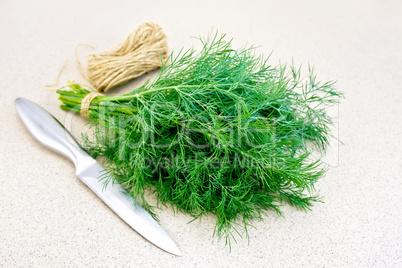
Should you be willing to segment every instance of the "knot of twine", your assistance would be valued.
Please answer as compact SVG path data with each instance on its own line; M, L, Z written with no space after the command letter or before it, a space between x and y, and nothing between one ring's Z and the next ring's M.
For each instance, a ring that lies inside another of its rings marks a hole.
M159 67L167 60L168 56L167 36L163 32L161 27L155 23L150 22L139 25L137 29L132 32L122 44L115 49L105 53L87 55L87 76L79 62L79 66L82 74L99 92L105 92L112 88L120 85Z
M82 117L86 118L90 118L89 114L89 110L90 104L94 98L95 98L98 96L102 96L104 95L96 92L90 92L85 96L81 102L81 106L80 113Z

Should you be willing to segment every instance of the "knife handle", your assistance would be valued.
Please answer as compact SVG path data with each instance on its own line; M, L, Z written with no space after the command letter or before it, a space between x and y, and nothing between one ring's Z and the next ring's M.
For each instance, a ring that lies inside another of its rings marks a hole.
M85 151L83 151L79 145L71 135L60 122L44 109L35 103L24 98L17 98L14 103L17 112L22 121L34 138L46 147L64 156L71 160L75 166L77 175L80 171L79 163L83 163L83 160L91 158Z

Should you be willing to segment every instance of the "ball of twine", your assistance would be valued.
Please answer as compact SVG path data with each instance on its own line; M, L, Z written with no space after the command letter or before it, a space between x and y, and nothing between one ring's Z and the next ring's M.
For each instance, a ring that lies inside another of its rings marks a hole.
M152 22L142 24L128 36L124 42L113 50L97 54L88 55L87 60L87 72L85 72L79 62L79 66L82 74L93 86L99 92L105 92L112 88L118 86L157 68L161 67L166 61L168 57L168 52L167 37L163 32L161 27L157 24Z

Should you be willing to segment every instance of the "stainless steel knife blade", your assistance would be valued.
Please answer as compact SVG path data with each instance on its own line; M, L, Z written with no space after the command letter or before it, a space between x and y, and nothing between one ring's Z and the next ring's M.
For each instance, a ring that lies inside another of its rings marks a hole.
M26 127L35 139L48 148L65 156L73 162L75 166L77 176L94 192L120 217L130 226L146 239L160 248L174 255L181 256L181 252L172 240L162 228L143 207L140 206L117 182L109 183L105 187L98 179L107 172L97 162L83 150L61 123L43 108L29 100L22 98L15 99L15 107L19 116Z

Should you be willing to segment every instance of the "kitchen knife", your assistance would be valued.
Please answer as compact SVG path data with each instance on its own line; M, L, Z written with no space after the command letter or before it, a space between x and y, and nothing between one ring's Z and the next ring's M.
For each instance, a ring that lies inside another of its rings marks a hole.
M175 255L181 256L180 251L175 244L158 223L129 195L117 182L109 183L105 186L100 182L99 178L107 173L98 163L98 162L81 149L81 148L71 135L60 122L44 109L38 105L24 98L17 98L15 101L15 107L19 116L26 127L32 135L42 144L50 149L63 155L72 161L76 169L77 176L94 192L119 216L129 225L141 235L155 245L164 250Z

